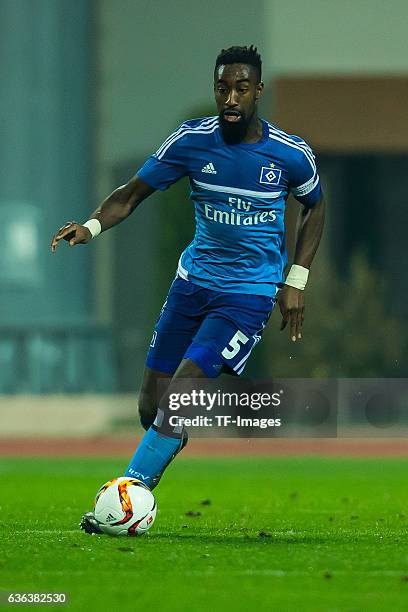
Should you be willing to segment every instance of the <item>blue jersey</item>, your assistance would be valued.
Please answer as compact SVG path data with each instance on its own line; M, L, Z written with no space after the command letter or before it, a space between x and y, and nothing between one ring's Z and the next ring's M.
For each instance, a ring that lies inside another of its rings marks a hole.
M274 296L276 292L276 285L283 282L284 269L287 263L284 220L285 204L290 191L306 207L311 208L320 198L320 183L313 154L309 146L300 138L286 133L262 119L263 137L255 144L226 144L222 137L217 116L187 121L180 126L145 163L137 173L141 179L154 188L163 190L184 176L190 177L191 197L195 207L196 231L193 240L180 257L178 272L181 277L202 286L219 291Z

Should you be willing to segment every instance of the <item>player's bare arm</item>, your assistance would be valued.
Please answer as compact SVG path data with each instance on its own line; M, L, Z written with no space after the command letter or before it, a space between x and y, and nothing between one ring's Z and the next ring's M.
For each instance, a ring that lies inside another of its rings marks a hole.
M297 229L297 236L294 261L295 264L309 270L319 245L323 231L325 214L325 200L322 196L317 204L311 209L302 210L299 216L299 221ZM277 299L282 316L281 330L285 329L288 323L290 328L290 338L295 342L302 338L302 329L304 318L304 290L285 284L283 288L279 293Z
M156 190L142 180L136 175L127 183L119 187L112 192L93 213L91 218L99 221L101 227L101 231L105 231L118 224L129 216L141 202ZM78 244L87 244L92 238L92 234L89 228L77 222L72 221L65 224L53 237L51 243L51 251L55 252L60 240L68 241L70 246L74 246Z

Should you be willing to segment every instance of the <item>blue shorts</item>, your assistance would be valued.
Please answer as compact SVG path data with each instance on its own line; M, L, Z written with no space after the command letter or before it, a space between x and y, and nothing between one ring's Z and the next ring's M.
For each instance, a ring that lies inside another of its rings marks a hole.
M239 294L213 291L176 276L156 324L147 357L146 364L149 368L173 375L183 358L190 358L202 369L209 378L215 378L223 371L238 375L242 373L252 350L259 341L263 330L269 318L275 303L275 297L247 294Z

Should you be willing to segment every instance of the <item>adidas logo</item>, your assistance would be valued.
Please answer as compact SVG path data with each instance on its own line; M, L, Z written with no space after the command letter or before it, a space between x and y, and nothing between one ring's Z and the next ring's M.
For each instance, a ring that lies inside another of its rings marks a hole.
M210 162L202 168L201 172L205 173L216 174L217 172L212 162Z
M109 521L115 520L115 517L110 513L106 516L105 521L107 522L111 522Z

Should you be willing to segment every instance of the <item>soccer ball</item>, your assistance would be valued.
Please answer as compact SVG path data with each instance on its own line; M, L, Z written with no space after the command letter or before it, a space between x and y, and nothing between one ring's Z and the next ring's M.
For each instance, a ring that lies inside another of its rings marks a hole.
M96 518L103 533L115 536L132 536L141 535L147 532L153 524L156 516L157 507L155 499L149 488L142 481L129 477L120 477L109 481L100 488L95 497L94 512Z

